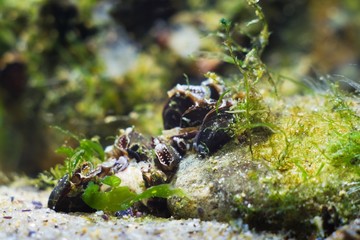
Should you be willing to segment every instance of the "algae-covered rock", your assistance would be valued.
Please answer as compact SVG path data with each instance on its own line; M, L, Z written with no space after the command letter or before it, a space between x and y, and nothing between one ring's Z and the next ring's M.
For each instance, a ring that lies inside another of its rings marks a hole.
M252 228L259 230L275 231L286 230L298 236L308 236L317 231L316 227L324 228L328 234L335 230L344 219L353 218L359 213L359 206L352 204L352 196L345 194L343 185L336 180L330 181L305 183L292 189L283 189L277 185L277 179L282 177L264 161L252 161L250 154L240 147L233 145L226 147L223 151L207 159L199 159L193 154L182 161L176 177L173 181L174 186L182 189L187 193L187 198L172 197L167 201L172 215L177 218L199 218L205 220L212 220L227 221L237 218L241 218ZM320 221L320 227L315 224Z
M331 152L334 145L350 132L358 132L350 126L351 119L345 117L334 110L331 96L314 96L290 98L284 101L278 101L277 106L273 106L277 125L282 131L273 130L273 134L260 141L254 135L252 155L247 144L236 141L229 144L212 156L203 159L195 155L189 155L182 160L172 183L183 190L187 194L187 198L172 197L167 201L172 215L178 218L186 218L193 217L208 220L214 219L224 221L240 218L253 229L260 230L273 231L277 232L283 230L289 235L304 238L315 235L322 236L327 236L342 224L356 218L360 214L359 197L359 191L351 191L349 186L359 181L359 163L339 163ZM337 137L332 133L342 133Z

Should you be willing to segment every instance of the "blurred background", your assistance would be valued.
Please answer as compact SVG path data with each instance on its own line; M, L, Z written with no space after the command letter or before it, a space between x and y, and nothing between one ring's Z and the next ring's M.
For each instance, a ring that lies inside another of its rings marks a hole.
M83 137L99 136L103 146L111 144L118 129L134 125L142 133L153 135L161 134L162 124L161 113L167 91L177 83L186 83L187 76L191 83L198 83L204 79L204 72L213 71L224 77L232 76L234 69L211 55L221 52L221 42L215 37L221 17L240 24L245 23L254 18L254 11L248 7L245 0L182 0L62 0L30 0L24 1L0 0L0 183L4 182L14 172L33 176L63 160L62 156L55 154L54 150L64 143L73 144L69 138L52 126L57 126ZM338 76L359 82L360 40L360 1L346 0L260 0L271 32L269 44L263 55L263 59L277 78L304 80L309 78L316 79L325 76ZM296 86L284 83L285 93L290 94L296 92ZM246 45L248 40L239 38L239 42Z

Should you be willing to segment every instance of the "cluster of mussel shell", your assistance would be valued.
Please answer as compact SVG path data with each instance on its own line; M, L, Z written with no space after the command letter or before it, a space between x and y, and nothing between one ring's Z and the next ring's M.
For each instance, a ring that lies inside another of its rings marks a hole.
M222 84L212 79L204 80L200 85L178 85L168 92L168 100L163 109L163 118L164 130L161 136L147 138L132 128L121 130L113 145L109 146L105 149L106 160L94 168L90 163L83 163L71 176L65 175L53 190L49 198L48 206L56 211L71 212L77 211L90 212L95 210L88 206L82 201L81 196L90 181L98 182L106 176L115 175L121 178L123 184L131 186L131 180L140 179L145 185L132 187L133 192L139 193L149 187L170 182L176 171L182 158L189 152L195 152L201 157L205 157L217 150L233 138L229 127L234 121L234 115L229 111L233 104L231 100L223 97L225 90Z

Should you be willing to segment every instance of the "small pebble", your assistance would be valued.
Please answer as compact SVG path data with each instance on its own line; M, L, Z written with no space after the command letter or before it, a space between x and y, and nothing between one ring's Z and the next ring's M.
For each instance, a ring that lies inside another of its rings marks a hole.
M131 208L128 208L128 209L121 211L119 211L115 212L115 216L118 218L122 218L126 216L133 216L134 214Z
M28 237L32 237L35 233L36 235L36 231L29 231L28 236Z
M33 204L35 209L41 209L43 206L41 202L37 201L32 201L32 205Z

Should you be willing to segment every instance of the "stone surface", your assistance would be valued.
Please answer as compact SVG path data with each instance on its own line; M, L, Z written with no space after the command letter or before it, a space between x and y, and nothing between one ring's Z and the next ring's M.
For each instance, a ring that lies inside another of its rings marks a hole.
M193 217L200 218L206 220L216 219L222 221L227 221L235 217L239 217L241 214L235 203L240 201L245 205L251 206L254 200L263 199L264 195L267 191L267 186L258 180L267 177L268 167L263 163L252 161L250 156L246 148L234 147L234 145L228 145L214 155L207 159L201 159L194 155L190 155L181 161L179 169L173 182L175 187L183 189L187 195L187 198L181 198L173 197L168 200L169 207L173 216L180 218Z

